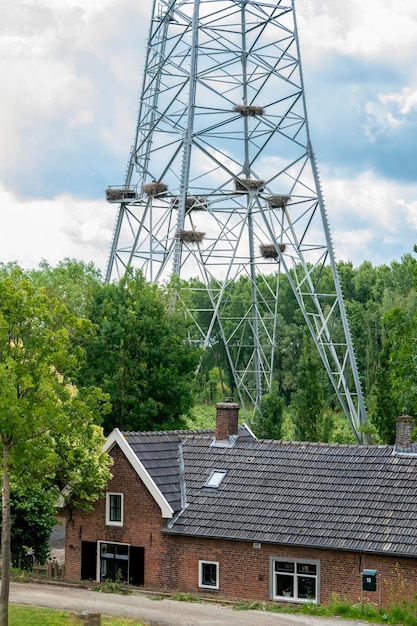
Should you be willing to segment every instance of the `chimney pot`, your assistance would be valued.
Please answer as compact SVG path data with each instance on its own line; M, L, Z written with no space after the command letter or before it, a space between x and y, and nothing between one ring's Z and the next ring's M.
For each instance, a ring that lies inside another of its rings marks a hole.
M224 402L218 403L216 406L216 441L228 441L230 436L237 435L238 433L238 418L240 406L239 404L234 402L231 398L226 398Z

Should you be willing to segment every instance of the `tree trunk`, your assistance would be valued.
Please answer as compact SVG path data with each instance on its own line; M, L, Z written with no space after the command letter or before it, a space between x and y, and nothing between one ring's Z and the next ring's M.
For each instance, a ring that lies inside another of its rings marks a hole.
M11 540L10 536L11 532L10 493L10 465L9 461L10 451L10 441L8 438L3 441L3 473L2 496L2 519L1 542L1 569L2 573L0 599L0 626L8 626L10 575L11 549Z

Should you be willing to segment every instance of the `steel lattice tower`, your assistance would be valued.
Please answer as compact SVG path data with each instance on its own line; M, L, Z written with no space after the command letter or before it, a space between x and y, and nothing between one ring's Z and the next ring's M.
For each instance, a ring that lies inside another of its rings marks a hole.
M260 407L261 396L271 389L277 345L280 278L286 275L342 408L358 441L362 438L359 429L367 420L316 162L310 139L294 5L294 0L262 2L251 0L153 0L152 13L136 133L123 186L107 188L107 199L119 205L106 279L119 278L129 266L141 269L150 282L164 282L173 274L195 285L201 305L188 305L205 348L223 342L241 403L246 415ZM241 302L238 316L231 314L241 276L250 281L251 297ZM204 328L199 321L204 314L206 321Z

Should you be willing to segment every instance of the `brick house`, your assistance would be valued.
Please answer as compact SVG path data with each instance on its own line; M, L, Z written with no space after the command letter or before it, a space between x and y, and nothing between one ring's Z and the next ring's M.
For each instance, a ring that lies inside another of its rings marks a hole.
M94 512L71 511L67 517L65 574L67 579L89 579L100 581L115 578L117 571L125 581L152 589L208 594L216 597L266 601L327 603L334 593L356 602L361 599L385 605L414 596L417 586L417 450L410 440L415 421L406 415L397 420L397 441L396 446L338 445L257 440L247 426L238 426L239 405L227 401L217 405L216 429L203 431L123 432L116 429L108 436L106 449L113 458L112 478L105 496L96 503ZM377 590L362 590L372 571L375 575Z

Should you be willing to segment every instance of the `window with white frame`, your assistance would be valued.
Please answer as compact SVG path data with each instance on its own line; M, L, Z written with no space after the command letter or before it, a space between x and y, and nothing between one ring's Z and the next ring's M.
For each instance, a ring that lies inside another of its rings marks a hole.
M209 589L219 589L219 563L210 561L199 561L199 587Z
M110 580L114 581L118 580L126 582L129 580L129 550L130 546L126 544L122 544L99 542L100 550L100 571L99 580L102 581Z
M106 493L106 525L119 526L123 525L123 493Z
M271 557L271 591L272 599L277 600L285 600L295 602L306 602L319 603L319 561L311 560L292 559L287 557Z

